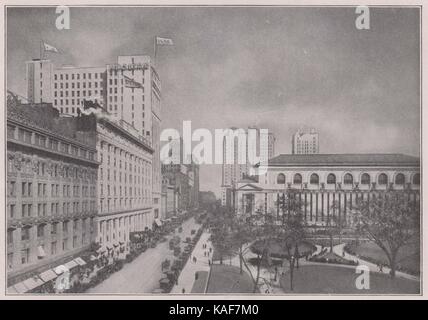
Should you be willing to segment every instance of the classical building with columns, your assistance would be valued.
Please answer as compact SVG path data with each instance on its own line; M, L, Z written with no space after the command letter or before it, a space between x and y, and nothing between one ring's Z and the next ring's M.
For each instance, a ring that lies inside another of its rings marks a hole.
M307 222L314 225L325 225L332 214L339 214L345 219L349 220L357 200L375 194L379 194L388 190L397 190L408 193L411 200L419 204L420 174L420 158L401 154L316 154L310 155L282 154L274 158L270 159L265 174L259 176L259 182L246 179L239 182L234 193L234 207L238 214L268 213L280 216L285 215L280 205L282 197L292 194L302 206L302 212Z

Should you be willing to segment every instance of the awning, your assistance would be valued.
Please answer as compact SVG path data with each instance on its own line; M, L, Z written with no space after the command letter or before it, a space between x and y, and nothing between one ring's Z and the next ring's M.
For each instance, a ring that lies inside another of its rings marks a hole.
M39 259L40 258L44 258L46 255L46 254L42 246L38 246L37 249Z
M157 226L160 227L162 226L162 223L159 218L157 218L154 220Z
M75 259L74 260L77 264L81 266L86 265L86 262L80 257L78 257Z
M25 285L29 290L33 290L33 289L38 287L44 284L44 283L39 277L35 276L30 278L29 278L23 281Z
M69 269L71 269L77 266L78 266L78 262L77 264L74 260L70 260L72 261L67 262L64 266L68 268Z
M61 275L65 270L68 270L67 266L66 268L65 265L60 265L58 266L53 269L54 271L57 275Z
M56 278L57 276L57 274L51 269L49 269L39 275L40 278L45 282L47 282Z
M23 282L21 282L16 284L15 283L14 287L17 292L18 293L23 294L21 293L25 293L30 290L27 288Z

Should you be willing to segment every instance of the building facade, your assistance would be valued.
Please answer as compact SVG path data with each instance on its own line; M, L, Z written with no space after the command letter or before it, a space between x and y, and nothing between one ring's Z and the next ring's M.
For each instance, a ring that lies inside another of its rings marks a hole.
M373 194L379 195L389 190L406 192L415 204L419 204L420 174L420 158L399 154L334 154L298 155L282 154L270 160L266 174L260 178L259 183L252 181L241 181L238 185L234 197L235 210L240 214L268 213L279 217L288 214L281 209L281 199L292 195L300 203L305 219L309 224L318 225L324 225L328 222L331 215L340 215L345 219L350 219L357 199L366 199Z
M62 264L70 263L87 249L95 239L97 207L96 202L97 171L98 167L95 135L82 131L76 119L61 119L57 110L48 104L38 104L36 105L8 105L7 111L7 264L8 286L27 281L26 279ZM22 289L26 286L21 284Z
M154 221L154 217L152 208L153 198L152 192L153 148L138 137L138 132L122 120L112 121L107 118L99 117L97 121L97 145L99 165L98 174L98 206L99 210L97 218L98 232L96 239L103 252L108 254L112 258L124 258L130 250L130 232L152 229Z
M292 154L319 154L319 135L314 129L311 129L307 132L300 130L292 136Z

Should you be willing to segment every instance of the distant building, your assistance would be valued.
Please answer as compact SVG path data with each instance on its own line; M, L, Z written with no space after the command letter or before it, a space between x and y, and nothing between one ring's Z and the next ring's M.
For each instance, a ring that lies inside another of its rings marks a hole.
M244 138L247 137L248 130L246 130L241 134L237 133L234 139L233 149L229 150L225 138L223 142L223 154L222 177L222 187L221 204L224 206L231 206L232 197L230 192L239 181L250 176L250 169L252 166L251 161L249 161L249 154L254 154L258 156L265 154L267 155L267 159L273 158L275 153L275 135L271 132L268 133L268 145L260 145L260 128L254 127L250 127L247 129L256 129L256 144L249 144L247 139L244 144ZM241 147L245 152L245 160L243 164L239 160L239 152ZM233 163L228 163L229 156L233 154ZM232 130L236 130L238 128L231 128Z
M295 133L292 137L292 154L319 154L319 135L313 128L309 132L305 132L301 130Z

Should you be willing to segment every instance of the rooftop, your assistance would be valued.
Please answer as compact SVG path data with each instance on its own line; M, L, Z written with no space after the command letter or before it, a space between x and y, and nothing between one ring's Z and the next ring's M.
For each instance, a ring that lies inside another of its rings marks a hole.
M393 153L370 153L368 154L281 154L269 160L269 165L274 166L349 166L420 166L420 158L403 154Z

